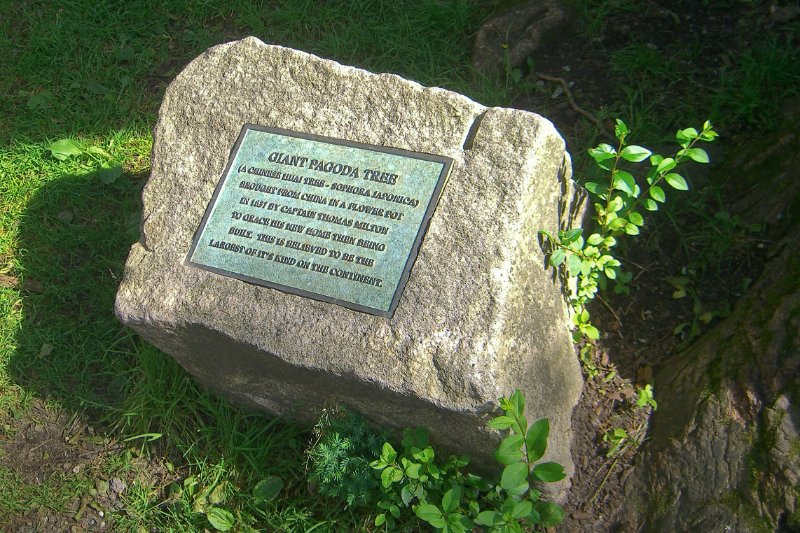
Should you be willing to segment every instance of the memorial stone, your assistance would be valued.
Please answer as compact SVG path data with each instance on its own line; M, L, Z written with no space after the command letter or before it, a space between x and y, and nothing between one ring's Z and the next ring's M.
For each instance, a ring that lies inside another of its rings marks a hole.
M491 467L498 433L484 427L498 398L520 388L526 393L528 418L549 417L552 429L547 459L560 462L572 473L570 418L583 382L571 342L561 284L547 264L536 232L540 229L557 230L576 211L565 144L549 121L528 112L482 106L461 95L386 74L378 75L251 38L211 48L187 66L167 88L155 130L151 176L144 190L141 241L133 245L117 297L116 315L145 339L177 359L194 377L243 404L311 421L327 403L338 402L389 428L424 426L440 446L471 455L478 466Z

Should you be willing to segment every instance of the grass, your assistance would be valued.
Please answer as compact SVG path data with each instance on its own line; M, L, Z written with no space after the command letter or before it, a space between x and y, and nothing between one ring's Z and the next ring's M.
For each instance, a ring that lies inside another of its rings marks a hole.
M393 72L420 82L460 91L487 105L509 105L512 89L469 70L470 37L495 4L474 1L422 2L281 0L168 0L122 3L110 0L65 0L61 2L0 0L0 203L0 273L15 282L0 284L0 414L6 436L12 435L34 398L90 420L124 444L121 453L108 455L100 471L103 476L119 475L129 480L125 511L113 514L117 530L200 530L211 527L205 511L212 493L216 506L232 512L239 525L290 531L365 529L370 517L345 510L342 505L309 492L304 454L312 429L285 420L241 411L196 384L175 362L123 328L113 316L113 301L130 245L138 239L141 189L149 172L152 129L164 87L186 63L212 45L249 35L380 72ZM696 108L707 106L720 116L756 126L768 124L781 97L797 91L797 52L783 41L767 41L735 60ZM618 111L652 137L687 116L660 88L681 68L669 54L632 42L610 57L612 71L628 80ZM38 486L7 469L0 469L0 528L35 502L46 502L54 512L70 515L69 502L80 498L94 481L88 476L54 476ZM588 32L600 32L619 12L630 13L638 2L619 0L612 2L585 2L580 10ZM285 485L277 500L258 503L251 494L258 481L278 475ZM74 140L77 154L60 161L49 150L52 142L66 138ZM165 470L162 476L143 475L156 467Z

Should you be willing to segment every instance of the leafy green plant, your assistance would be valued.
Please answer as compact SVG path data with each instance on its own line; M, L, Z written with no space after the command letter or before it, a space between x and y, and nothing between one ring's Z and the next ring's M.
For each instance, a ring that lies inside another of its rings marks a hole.
M330 409L324 411L314 429L315 440L308 450L309 481L316 486L316 491L325 496L337 498L345 501L347 507L360 507L367 506L378 497L378 491L369 463L378 458L378 451L388 435L384 432L373 428L361 416L339 409Z
M643 214L647 211L657 211L666 200L665 185L675 190L684 191L689 189L686 179L676 171L680 165L688 161L709 163L708 154L696 144L713 141L717 136L710 122L706 121L701 131L691 128L679 130L675 136L680 147L672 158L655 154L646 148L626 142L630 132L624 121L617 119L615 128L617 147L604 143L590 150L589 154L606 176L602 179L586 182L584 186L593 200L595 231L584 239L582 227L559 231L557 235L543 230L539 233L546 237L551 247L550 265L562 269L568 280L572 318L575 328L573 336L576 342L585 337L593 340L599 338L599 331L591 323L587 304L611 279L615 284L615 292L626 293L633 275L622 270L621 263L612 253L622 235L638 235L645 222ZM647 160L650 165L642 180L626 169L626 165L640 163Z
M652 385L648 384L643 388L637 388L637 398L636 403L637 407L642 408L646 406L652 407L654 411L657 410L657 403L654 396Z
M380 473L382 497L377 506L382 511L376 516L375 525L391 530L401 522L408 520L408 508L420 519L439 531L457 533L468 531L478 524L493 532L522 532L525 528L556 525L563 520L564 512L558 505L541 499L541 493L534 485L539 482L555 482L565 478L562 465L552 462L536 463L546 452L549 424L546 419L540 419L529 427L524 415L525 399L521 391L517 390L507 399L502 397L499 402L504 414L490 420L489 427L510 433L501 442L494 455L504 467L498 484L461 470L469 463L467 457L451 456L442 464L436 464L434 449L429 445L427 432L419 429L405 432L402 451L398 453L390 443L384 443L380 458L370 465Z

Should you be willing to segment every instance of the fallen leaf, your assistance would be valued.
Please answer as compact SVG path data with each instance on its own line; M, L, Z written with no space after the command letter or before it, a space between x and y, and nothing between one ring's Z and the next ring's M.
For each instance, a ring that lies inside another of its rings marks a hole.
M54 346L48 343L44 343L41 348L39 353L39 357L46 357L50 355L53 351L54 350Z

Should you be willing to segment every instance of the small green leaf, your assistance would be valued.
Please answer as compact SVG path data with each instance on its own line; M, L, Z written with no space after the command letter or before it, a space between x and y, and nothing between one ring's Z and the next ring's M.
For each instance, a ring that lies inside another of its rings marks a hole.
M666 172L676 167L676 162L671 158L664 158L658 163L657 168L657 172L661 173Z
M420 470L422 465L418 463L409 463L405 470L405 474L411 479L418 479L420 475Z
M280 492L283 486L282 478L278 476L269 476L269 477L257 483L252 492L253 498L259 503L273 500Z
M518 417L522 417L524 415L525 407L525 397L520 389L515 389L514 394L513 392L509 400L510 404L513 406L514 410L513 414Z
M652 153L651 151L643 147L634 145L631 145L624 148L621 153L622 158L628 161L633 162L640 162L648 158Z
M52 154L54 158L62 161L72 156L82 155L83 151L79 148L75 142L69 139L62 139L51 144L48 149Z
M581 236L582 232L582 228L576 228L561 232L561 238L562 244L567 245L572 243L578 240Z
M599 331L596 327L587 324L582 327L581 330L585 335L588 338L592 340L598 340L600 335L599 336Z
M567 261L567 265L570 276L577 276L581 269L582 263L580 258L574 254L570 254Z
M531 501L527 500L523 500L516 503L512 511L512 517L518 519L523 518L529 515L533 509L533 505Z
M234 526L235 522L234 516L228 511L224 509L215 507L212 507L206 511L206 516L210 524L219 531L229 531Z
M398 455L390 443L386 442L383 446L381 455L380 457L387 463L393 463Z
M623 229L629 222L624 218L614 218L608 225L609 229L615 231Z
M455 484L451 489L445 492L442 499L442 509L443 513L451 513L459 506L461 492L459 487Z
M596 246L603 242L603 238L600 234L596 233L594 233L588 237L587 242L589 245Z
M487 510L489 511L484 511L478 514L475 520L476 523L486 526L490 526L499 525L503 523L502 514L496 511Z
M688 129L679 130L676 134L676 140L680 143L688 143L698 137L698 133L696 129L692 128L686 128Z
M614 196L609 204L609 210L612 212L617 212L623 208L624 202L621 196Z
M657 211L658 209L658 205L653 200L649 199L644 199L642 202L646 210L651 211Z
M710 160L706 151L700 148L692 148L687 150L686 150L685 154L694 161L700 163L708 164Z
M626 124L620 119L616 119L615 132L615 136L617 139L621 139L630 132Z
M118 178L122 175L122 166L118 164L104 162L101 166L97 173L99 178L104 184L108 185L114 182Z
M622 170L616 170L613 175L613 188L624 192L630 195L633 195L636 185L634 178L630 173Z
M594 148L590 149L588 152L590 156L598 162L614 158L616 154L616 150L611 146L607 144L603 143Z
M649 193L652 199L658 202L664 203L666 199L664 191L660 186L654 185L650 188Z
M523 437L513 433L502 440L497 450L495 450L495 457L501 464L508 465L516 462L522 460L522 454L521 447L524 441Z
M671 187L678 190L688 190L688 185L684 178L680 175L676 173L669 173L664 178Z
M425 503L419 505L414 508L414 512L418 518L428 523L437 528L442 528L447 524L440 509L434 505Z
M506 429L510 427L515 423L514 419L508 416L498 416L490 421L488 424L489 427L493 429L502 430Z
M631 223L636 225L638 226L642 226L644 225L644 221L642 215L637 212L630 212L628 215L628 219Z
M558 267L559 265L563 263L566 257L566 252L564 248L559 248L553 252L550 258L550 265L554 267Z
M49 91L43 91L38 93L31 95L27 101L27 108L31 110L39 110L49 108L52 104L53 98L53 94Z
M631 235L638 235L640 232L639 228L635 225L631 223L629 223L625 225L624 230L626 234Z
M563 470L563 466L554 462L545 462L547 463L542 463L535 466L532 472L534 476L541 481L548 482L555 482L563 479L566 475Z
M549 434L549 420L546 418L542 418L533 423L527 433L526 438L526 445L528 453L528 458L531 462L536 461L544 455L547 447L547 441Z
M608 186L595 182L585 182L584 187L591 193L599 196L604 195L608 192Z
M516 462L505 467L501 476L500 486L507 491L510 495L519 496L525 493L529 488L529 484L527 479L528 473L528 467L526 462Z
M540 501L535 504L535 510L539 513L542 525L546 527L552 527L561 523L565 517L564 512L561 507L551 502L544 501Z
M385 513L380 513L375 517L374 524L376 527L384 524L386 520L386 516Z

